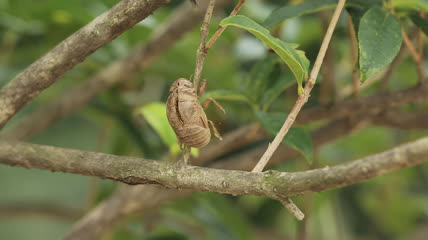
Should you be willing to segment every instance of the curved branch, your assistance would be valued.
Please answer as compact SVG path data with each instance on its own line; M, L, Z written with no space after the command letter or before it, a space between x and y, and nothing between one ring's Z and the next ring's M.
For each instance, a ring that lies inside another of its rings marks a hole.
M335 119L346 116L370 115L382 112L387 108L392 108L412 103L419 103L428 101L428 88L420 87L415 87L407 89L391 92L381 93L370 96L347 100L332 106L323 106L313 107L302 111L296 120L296 124L304 124L325 119Z
M111 197L103 202L97 207L91 211L75 224L72 230L67 234L66 239L78 239L87 240L98 239L109 231L120 222L122 218L134 213L146 210L162 204L165 202L190 195L192 191L178 191L174 189L168 189L153 185L141 185L133 186L125 185ZM235 150L235 151L250 143L267 137L268 135L256 124L252 124L240 128L224 136L224 141L215 142L205 147L198 158L192 161L198 165L204 165L209 162ZM359 130L367 125L367 121L360 123L353 123L345 119L335 121L315 131L311 134L314 145L318 147L326 143ZM266 149L262 146L222 160L210 165L210 167L226 169L231 169L250 170ZM269 164L277 164L284 161L298 157L299 153L289 147L282 145L274 155Z
M374 124L403 129L428 129L428 112L408 112L397 110L389 110L384 113L382 113L375 117L373 119Z
M294 196L312 192L317 192L349 185L394 171L428 161L428 137L395 148L391 150L348 163L326 168L293 173L282 173L274 171L270 171L259 173L253 173L242 171L207 168L155 161L138 158L126 157L47 146L25 143L0 141L0 163L18 167L34 168L93 176L119 181L129 184L158 184L170 188L206 191L226 194L241 195L253 194L273 198Z
M63 41L45 55L40 58L19 74L5 86L0 91L0 129L4 126L8 120L28 102L37 96L42 91L58 80L63 74L82 61L100 47L110 42L120 34L125 31L151 14L159 7L169 2L169 0L149 0L145 1L137 0L123 0L108 11L99 16Z
M77 219L82 216L84 210L66 206L54 205L50 204L38 203L15 203L10 205L4 204L0 205L0 219L8 219L23 216L27 217L33 215L38 216L42 216L53 217L59 220L69 221L73 221Z

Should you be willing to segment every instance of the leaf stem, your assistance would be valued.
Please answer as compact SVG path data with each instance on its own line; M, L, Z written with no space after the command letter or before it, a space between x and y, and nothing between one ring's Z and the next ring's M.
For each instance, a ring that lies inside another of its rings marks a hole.
M219 28L210 39L207 43L205 47L206 47L205 49L206 51L211 48L213 44L214 44L224 31L225 30L227 26L220 26ZM234 16L239 12L246 0L240 0L233 10L232 11L229 16Z
M218 39L224 31L226 27L221 26L207 42L207 38L209 31L209 24L211 20L212 15L215 3L215 0L210 0L204 19L201 29L200 41L199 46L197 51L197 55L195 71L193 80L195 89L198 90L199 84L206 55L208 51L212 46ZM235 16L239 11L242 7L246 0L240 0L232 11L229 16Z

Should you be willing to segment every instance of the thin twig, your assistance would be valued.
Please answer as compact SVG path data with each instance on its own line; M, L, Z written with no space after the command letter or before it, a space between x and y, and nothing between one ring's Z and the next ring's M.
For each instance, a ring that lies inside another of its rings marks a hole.
M402 30L402 35L404 43L406 47L409 51L416 65L418 77L419 78L419 82L422 86L426 81L425 80L425 74L424 70L423 61L422 55L419 54L416 48L413 43L409 38L407 34L403 28Z
M206 46L206 51L211 48L213 44L214 44L224 31L226 28L227 27L221 26L214 34L207 43ZM234 16L239 12L243 5L246 1L247 0L240 0L233 10L232 11L229 16Z
M291 198L287 198L283 199L279 198L278 200L285 206L287 210L295 216L297 220L301 221L303 220L305 216L303 212L298 208L296 204L295 205Z
M196 63L193 81L195 89L198 90L200 80L206 55L207 54L206 47L206 42L209 31L209 26L213 13L215 4L215 0L210 0L209 4L208 4L205 16L201 27L200 36L200 41L199 46L197 50L196 57Z
M215 5L215 0L210 0L208 5L206 11L202 24L200 34L200 41L199 46L197 50L196 57L196 62L194 75L193 82L196 93L198 93L199 85L200 80L207 52L205 49L206 40L209 32L209 27L210 23L213 13ZM184 143L184 148L183 152L182 161L183 164L188 164L190 157L191 147Z
M338 5L334 13L326 34L323 41L318 55L311 73L307 83L303 94L299 96L297 101L291 112L286 120L283 125L281 129L275 138L252 171L253 172L262 172L264 168L283 139L294 122L297 115L300 111L303 106L307 101L309 97L310 92L314 85L319 72L326 53L335 27L346 0L339 0ZM304 216L300 209L293 203L291 199L288 198L283 201L281 201L284 205L298 220L302 220Z
M360 89L359 72L357 68L358 60L358 44L356 34L352 21L351 17L349 15L348 20L348 33L350 41L351 46L350 49L352 61L352 96L354 97L358 96Z
M280 144L290 128L294 122L298 114L303 106L307 101L310 95L310 93L315 84L316 79L318 75L326 52L333 33L335 27L337 23L341 12L345 4L346 0L340 0L336 8L326 34L321 45L320 50L314 65L307 83L306 82L304 93L298 97L296 103L287 118L279 132L264 154L261 158L257 165L254 167L253 172L261 172L264 168L273 154Z

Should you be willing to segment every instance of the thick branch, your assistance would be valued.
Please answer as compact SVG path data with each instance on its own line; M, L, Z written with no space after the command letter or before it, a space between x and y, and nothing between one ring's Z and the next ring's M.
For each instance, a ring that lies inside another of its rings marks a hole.
M109 231L124 217L136 212L148 210L160 205L167 201L187 196L192 192L190 191L179 191L172 189L168 189L153 185L139 185L137 186L124 186L109 199L105 201L78 221L71 231L67 234L66 239L78 239L87 240L97 239L104 234ZM266 132L261 129L258 124L251 124L226 135L223 141L213 143L204 148L199 157L192 161L194 164L203 165L226 154L239 149L250 143L267 137ZM315 131L311 135L314 146L319 147L324 144L332 141L343 136L348 135L367 126L367 122L353 123L347 120L337 120ZM242 153L237 156L232 156L210 165L210 167L225 169L231 169L250 170L258 160L266 148L262 146ZM280 163L284 161L298 157L299 153L283 144L273 156L268 166Z
M136 158L116 156L112 155L24 143L0 141L0 163L15 166L44 169L63 172L95 176L119 181L130 184L158 184L171 188L206 191L238 195L244 195L249 194L267 196L272 198L293 196L313 192L317 192L349 185L394 171L428 161L428 137L395 148L391 150L348 163L325 168L293 173L282 173L274 171L270 171L259 173L252 173L244 171L216 169L182 165Z
M397 110L389 110L388 112L382 113L375 117L373 119L374 124L403 129L428 129L428 112L418 113L412 112L408 112Z
M346 116L370 115L382 112L383 111L388 108L392 108L411 103L419 103L428 101L428 88L413 87L408 89L385 93L381 93L371 96L347 100L332 106L323 106L313 107L302 111L296 120L296 124L304 124L315 121L326 119L337 119Z
M19 74L5 86L0 91L0 129L4 126L8 120L28 102L38 95L42 91L58 80L67 71L82 61L100 47L110 42L120 34L125 31L151 14L159 7L169 2L169 0L123 0L108 11L104 13L60 43L56 47L40 58Z
M152 209L157 206L166 201L176 199L181 196L188 196L190 191L178 191L174 189L168 189L153 185L140 185L136 186L122 186L112 197L96 206L90 213L76 223L71 230L63 239L66 240L73 240L77 239L82 240L90 240L101 239L101 236L110 231L117 225L118 221L131 214L137 213L143 209Z
M165 26L158 28L149 41L144 45L136 48L126 57L111 64L102 71L92 78L78 86L70 90L65 94L51 103L30 115L24 120L8 131L1 135L3 138L11 140L22 140L27 139L41 132L57 121L67 116L78 109L96 95L114 85L127 80L136 74L140 70L148 66L187 32L197 25L199 21L203 16L206 2L201 2L198 8L189 7L187 3L183 4L168 21ZM229 0L217 0L218 9L221 9Z

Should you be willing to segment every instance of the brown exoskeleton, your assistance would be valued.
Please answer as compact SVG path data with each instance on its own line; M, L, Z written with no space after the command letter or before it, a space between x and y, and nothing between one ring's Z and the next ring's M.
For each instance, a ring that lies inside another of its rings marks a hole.
M211 136L209 125L210 125L214 134L218 139L222 140L212 121L208 120L204 110L211 101L224 113L225 113L224 109L212 98L207 98L201 105L198 100L206 90L206 81L203 82L197 95L196 90L193 85L189 80L182 78L178 78L169 89L170 94L167 101L167 116L170 124L176 133L180 146L186 143L189 147L200 148L206 145L210 142Z

